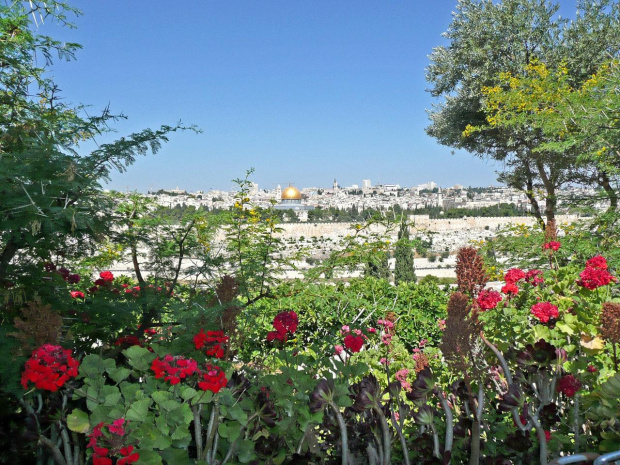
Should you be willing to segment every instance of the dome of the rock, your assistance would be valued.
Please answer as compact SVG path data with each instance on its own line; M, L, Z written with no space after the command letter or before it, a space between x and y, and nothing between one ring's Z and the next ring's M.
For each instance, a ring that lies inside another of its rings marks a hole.
M302 197L300 191L296 188L292 186L288 186L287 188L282 191L281 198L283 200L301 200Z

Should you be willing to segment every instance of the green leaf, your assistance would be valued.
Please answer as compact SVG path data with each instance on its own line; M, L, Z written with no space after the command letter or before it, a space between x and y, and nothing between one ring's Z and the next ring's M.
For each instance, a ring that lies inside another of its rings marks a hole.
M197 392L196 390L188 386L185 386L181 389L180 394L181 398L186 401L193 399L196 396Z
M138 465L163 465L162 458L156 451L140 449L135 452L139 452L139 458L137 462L134 462Z
M107 371L111 379L117 384L124 380L131 374L131 370L127 368L123 367L118 367L114 369L108 370Z
M174 465L190 465L194 464L194 460L190 460L188 450L184 449L173 448L169 448L159 452L160 456L164 459L167 464Z
M172 395L173 394L167 391L156 391L151 394L151 396L155 402L159 405L171 399Z
M239 461L242 463L248 463L256 457L256 455L254 452L254 442L249 440L241 440L238 446L238 452L237 456Z
M152 402L150 398L145 398L132 403L126 415L126 420L133 421L144 422L148 413L149 408Z
M142 371L148 371L152 361L157 357L145 348L138 346L133 346L123 351L123 354L128 358L128 362L131 366L137 370Z
M89 431L90 427L89 418L87 413L82 411L78 409L74 409L67 417L67 427L72 431L79 433L85 434Z
M80 365L79 370L80 376L83 376L87 378L97 377L99 375L103 375L107 371L113 370L115 367L115 363L113 359L105 359L97 355L93 354L89 354L84 357Z
M558 322L556 325L557 329L558 329L564 333L569 335L573 335L574 333L574 331L572 327L567 324L562 322Z
M118 404L122 397L120 392L114 392L116 393L112 393L105 396L104 405L109 406L115 406Z

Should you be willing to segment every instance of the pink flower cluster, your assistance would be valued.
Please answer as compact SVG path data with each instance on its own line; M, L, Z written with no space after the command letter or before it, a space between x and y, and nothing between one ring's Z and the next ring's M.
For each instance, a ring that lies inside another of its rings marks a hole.
M274 340L285 342L288 338L288 336L293 334L296 332L298 324L298 317L295 311L284 311L275 316L272 324L276 331L272 331L267 334L267 341L270 342Z
M607 269L608 267L606 259L599 255L587 260L585 269L580 273L580 278L577 282L578 285L590 290L593 290L617 281L616 277L610 274Z
M411 384L407 379L409 374L409 370L407 369L402 369L398 371L397 371L394 376L400 383L402 388L406 390L406 391L410 391L411 389Z
M72 351L58 346L46 344L33 351L31 356L26 362L24 371L21 378L21 383L25 390L28 386L28 382L33 382L36 388L55 392L65 384L69 379L77 376L78 372L79 362L72 357Z
M551 319L557 319L559 315L558 307L554 305L549 302L540 302L531 306L531 314L538 319L541 323L547 323Z
M485 311L490 310L496 308L498 303L503 299L500 293L496 291L488 289L483 289L479 294L477 298L477 302L479 307L481 311Z

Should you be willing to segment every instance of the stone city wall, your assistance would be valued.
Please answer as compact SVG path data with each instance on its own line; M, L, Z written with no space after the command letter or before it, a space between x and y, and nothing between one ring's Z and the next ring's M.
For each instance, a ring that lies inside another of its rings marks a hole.
M413 230L442 233L454 231L491 230L495 231L510 224L524 224L530 226L535 225L535 219L529 216L519 217L471 217L459 219L430 219L428 215L417 215L409 217ZM341 237L352 232L352 223L285 223L279 225L283 230L280 237L287 238L297 238L301 236L308 238L326 236L330 237L337 236ZM577 217L573 215L561 215L556 218L559 223L576 221ZM374 225L370 230L376 232L384 231L382 227Z

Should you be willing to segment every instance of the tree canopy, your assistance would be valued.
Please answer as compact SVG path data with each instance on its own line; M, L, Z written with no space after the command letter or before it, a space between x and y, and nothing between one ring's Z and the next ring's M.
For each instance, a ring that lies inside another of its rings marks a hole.
M577 151L573 146L559 152L544 144L553 141L553 137L537 128L518 126L488 124L488 114L485 110L485 89L509 88L509 83L501 82L501 76L517 77L527 75L528 66L540 62L553 73L561 69L565 70L567 84L578 87L620 50L620 5L611 1L579 2L576 20L568 21L558 15L558 5L545 0L508 0L498 3L476 0L461 0L445 37L449 39L449 45L435 48L430 56L431 62L427 70L427 79L431 85L430 93L441 100L429 112L431 124L426 131L442 144L467 150L479 156L500 162L499 180L525 192L542 227L555 221L558 189L567 184L584 180L583 173L575 174ZM479 131L468 131L475 126ZM538 204L544 198L544 207Z
M105 227L107 198L102 195L101 182L109 177L112 170L122 171L135 161L136 156L157 151L170 133L180 129L181 125L163 126L156 130L147 129L98 146L94 151L85 154L80 144L110 131L109 124L123 116L113 114L106 108L98 115L89 117L81 106L71 106L61 99L61 91L48 73L53 60L71 60L79 48L78 44L60 42L39 33L31 18L42 18L67 24L67 15L80 13L62 2L13 2L0 6L0 156L2 166L2 188L0 192L0 282L19 279L20 269L29 264L28 259L49 259L51 254L67 254L71 244L83 247ZM12 262L16 255L20 254L20 267Z

